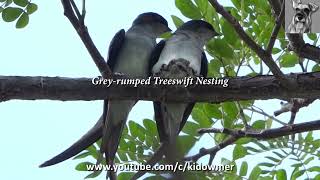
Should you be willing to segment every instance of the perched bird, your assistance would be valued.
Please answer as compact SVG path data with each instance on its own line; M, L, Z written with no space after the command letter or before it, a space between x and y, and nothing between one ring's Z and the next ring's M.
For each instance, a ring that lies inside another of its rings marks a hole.
M158 43L151 56L151 71L154 76L165 78L172 78L177 79L187 77L203 76L206 77L208 69L207 59L203 47L212 37L219 35L209 23L201 20L192 20L185 23L175 31L172 37L165 41L164 40ZM188 103L162 102L153 102L154 106L155 118L161 143L162 143L159 149L146 164L153 165L161 159L164 153L169 160L180 160L173 146L175 146L175 140L185 124L196 102ZM131 179L137 179L145 173L140 171Z
M114 36L109 47L107 62L112 71L124 74L128 77L133 78L146 78L149 74L150 61L150 56L156 44L156 38L166 32L171 31L166 20L163 17L156 13L148 12L139 15L134 21L131 28L126 32L122 29ZM56 164L65 160L77 154L91 145L102 137L101 153L105 153L107 163L112 165L117 150L123 128L126 122L129 113L136 102L135 100L110 100L104 104L104 113L94 127L87 132L84 136L70 147L60 154L40 165L40 167L44 167Z

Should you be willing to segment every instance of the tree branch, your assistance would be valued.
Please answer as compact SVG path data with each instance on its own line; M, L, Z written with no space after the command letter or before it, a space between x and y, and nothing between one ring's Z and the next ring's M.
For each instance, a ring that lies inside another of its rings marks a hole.
M225 10L223 6L220 5L217 1L218 0L209 0L209 1L219 14L220 14L233 26L235 30L238 34L241 39L256 53L269 68L275 77L284 85L290 87L292 87L292 83L286 79L286 78L272 58L272 55L263 49L248 36L242 27L236 19L229 13Z
M232 144L237 141L240 137L230 136L225 140L212 148L206 149L207 148L202 148L200 149L198 154L192 155L194 156L185 157L184 160L189 161L196 161L202 157L206 155L210 154L210 159L213 159L217 152L226 147Z
M45 77L32 77L10 76L0 76L0 101L5 101L15 99L28 100L43 99L67 101L74 100L100 100L104 99L133 100L140 100L184 102L210 102L214 103L228 101L250 100L254 99L261 100L273 98L287 100L291 98L320 98L320 72L314 72L316 73L296 74L285 75L288 78L295 78L294 82L297 88L290 90L280 85L280 82L273 76L239 77L228 79L228 87L225 88L219 85L192 85L187 87L172 85L154 85L151 80L150 85L139 85L135 88L134 85L124 85L113 83L109 88L105 85L92 85L92 79L86 78ZM115 77L114 80L123 78L120 77ZM207 80L213 80L209 78Z
M307 98L309 99L292 98L294 99L289 99L291 100L287 103L285 103L281 102L281 109L274 112L274 115L277 116L285 112L289 112L289 111L293 113L297 113L301 108L309 106L309 105L315 101L315 99Z
M64 9L64 13L71 23L81 39L99 70L103 77L107 78L112 76L112 72L105 61L93 42L88 32L87 28L84 24L83 20L77 18L73 9L70 0L61 0ZM78 17L80 13L77 7L75 9L78 15ZM83 17L81 16L81 14L79 18Z
M209 133L221 133L241 138L244 137L248 137L255 138L261 140L265 140L273 138L276 138L289 135L306 132L317 130L320 130L320 120L314 120L316 121L312 121L296 124L294 124L290 126L285 126L278 128L269 129L258 131L260 130L239 130L241 129L236 130L224 128L224 129L209 128L207 129L200 129L199 132L200 134Z
M283 2L282 5L281 11L276 20L276 23L271 36L267 47L266 52L271 54L272 52L272 48L273 48L278 34L280 30L281 26L284 21L285 11L285 2Z

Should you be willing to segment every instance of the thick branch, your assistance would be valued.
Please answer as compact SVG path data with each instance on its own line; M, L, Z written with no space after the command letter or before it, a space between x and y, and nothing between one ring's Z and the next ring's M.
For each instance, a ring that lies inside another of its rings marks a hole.
M304 41L302 36L298 34L287 34L287 36L289 40L289 49L295 52L300 57L306 58L314 61L318 63L320 63L320 48L317 47L309 44Z
M316 73L296 74L287 75L286 77L294 79L296 88L290 90L280 85L280 82L273 76L240 77L229 79L228 84L229 86L225 88L219 85L191 85L186 88L179 86L169 85L165 86L150 84L152 85L139 85L135 88L134 85L124 85L113 83L109 88L105 85L93 85L91 81L93 79L85 78L41 77L2 76L0 76L0 101L5 101L14 99L29 100L41 99L60 100L64 101L71 100L89 100L118 99L123 100L127 99L142 100L152 100L180 102L220 102L227 101L250 100L254 99L259 100L270 99L274 98L286 100L292 98L320 98L320 72L314 72Z
M245 130L241 130L225 129L227 128L221 129L211 128L207 129L203 129L199 130L200 135L201 134L206 133L222 133L230 135L236 137L250 137L263 140L285 136L299 133L312 131L316 130L320 130L320 120L317 120L313 121L296 124L294 124L290 126L285 126L278 128L268 129L260 131Z

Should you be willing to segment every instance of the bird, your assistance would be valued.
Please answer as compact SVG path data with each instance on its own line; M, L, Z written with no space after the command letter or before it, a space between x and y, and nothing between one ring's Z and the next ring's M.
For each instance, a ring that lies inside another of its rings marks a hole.
M204 47L207 42L214 37L219 35L212 26L212 25L202 20L190 20L178 28L169 39L160 41L152 53L150 63L151 74L156 77L177 79L187 77L201 76L206 77L208 70L208 63L206 55L204 51ZM176 139L186 122L196 102L186 103L180 103L164 101L154 101L153 103L155 116L154 115L161 144L160 147L146 164L151 165L151 166L161 160L163 155L168 156L169 163L175 160L179 160L179 154L176 153L175 146ZM132 179L137 179L142 176L145 172L139 171L134 175Z
M117 32L111 41L108 52L107 63L113 73L120 73L125 75L130 78L146 78L149 74L150 70L148 68L150 67L149 62L151 54L156 44L156 39L163 33L171 31L165 18L158 14L153 12L147 12L141 14L133 21L132 26L125 32L124 28ZM40 165L40 167L50 166L61 162L74 156L94 143L102 137L102 140L100 152L106 154L106 161L108 164L112 164L120 141L122 131L127 119L129 113L137 101L135 100L109 100L104 102L104 112L95 125L88 132L72 145L64 151L56 156Z

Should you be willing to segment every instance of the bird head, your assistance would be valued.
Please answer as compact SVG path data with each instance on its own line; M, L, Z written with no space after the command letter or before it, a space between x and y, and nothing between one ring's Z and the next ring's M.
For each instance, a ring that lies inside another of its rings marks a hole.
M144 26L147 28L145 29L150 29L154 35L158 36L157 37L166 32L170 31L172 30L168 27L168 23L165 18L158 14L153 12L149 12L141 14L134 20L133 25L134 26L138 25L140 26Z
M181 26L178 28L176 32L183 31L188 31L193 33L200 37L202 40L206 42L215 36L221 35L220 34L216 32L212 25L205 21L201 20L192 20L185 23Z

